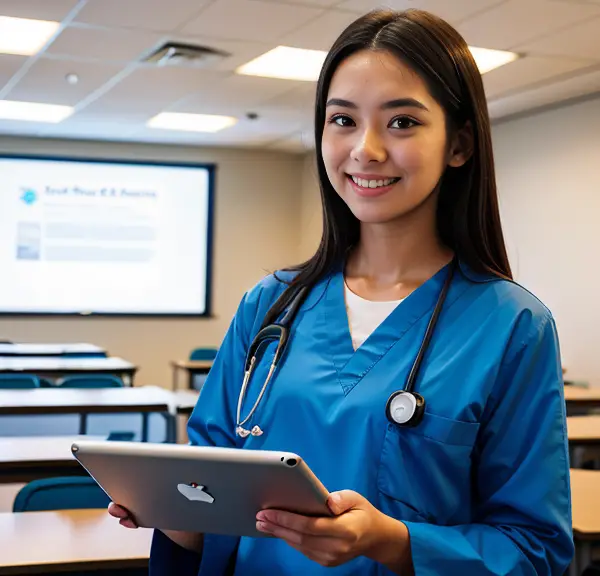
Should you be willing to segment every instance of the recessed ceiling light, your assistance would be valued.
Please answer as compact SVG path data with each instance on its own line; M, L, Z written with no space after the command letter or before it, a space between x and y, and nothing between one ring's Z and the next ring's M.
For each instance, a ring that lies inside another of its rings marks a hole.
M231 126L237 122L236 118L226 116L184 113L168 113L164 112L155 116L148 121L147 126L154 128L198 132L216 132Z
M14 120L53 123L59 123L73 113L73 108L68 106L56 105L41 103L0 100L0 118Z
M303 49L283 46L279 46L243 65L236 70L237 74L286 79L308 81L316 81L318 77L327 53L324 51Z
M76 85L79 81L79 76L75 73L69 73L65 76L65 80L71 85Z
M283 46L279 46L236 69L236 74L284 79L310 81L316 81L318 77L327 53L323 51L302 49ZM520 57L517 53L474 47L470 48L482 75L496 68L509 63Z
M519 58L519 54L512 52L469 46L470 50L482 75L492 70L510 63Z
M28 19L0 16L0 53L30 56L37 53L48 41L56 32L60 24L59 22Z

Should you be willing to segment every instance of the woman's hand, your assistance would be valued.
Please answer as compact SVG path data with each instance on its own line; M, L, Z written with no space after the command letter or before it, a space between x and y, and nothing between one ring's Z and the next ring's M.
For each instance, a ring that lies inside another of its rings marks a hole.
M196 553L201 554L203 550L203 534L199 533L168 530L160 530L176 544L186 549ZM138 527L128 510L112 502L108 506L108 511L111 516L119 519L119 523L124 527L134 529Z
M112 502L108 506L108 513L112 516L119 519L119 524L125 527L129 528L134 529L138 527L135 523L130 514L126 509Z
M335 517L309 517L279 510L263 510L257 514L257 529L262 532L280 538L312 560L324 566L331 567L343 564L359 556L365 556L388 567L395 572L409 575L412 571L408 530L404 524L380 512L366 499L356 492L346 490L331 494L327 504Z

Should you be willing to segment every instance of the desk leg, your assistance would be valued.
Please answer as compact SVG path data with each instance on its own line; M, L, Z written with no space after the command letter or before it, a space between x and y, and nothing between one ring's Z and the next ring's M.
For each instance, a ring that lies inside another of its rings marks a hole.
M141 440L142 442L146 442L148 441L149 431L149 413L142 413L142 423Z
M569 446L570 458L570 467L577 469L582 467L585 450L584 446Z
M192 370L188 370L188 389L190 390L194 390L194 386L195 372Z
M575 540L575 553L574 558L569 568L569 576L580 576L591 563L592 561L592 543L588 541Z
M87 429L88 415L89 414L84 413L80 414L80 419L79 434L82 435L86 435L87 433Z
M169 412L164 412L163 415L165 419L166 428L165 443L177 443L177 419L176 415Z

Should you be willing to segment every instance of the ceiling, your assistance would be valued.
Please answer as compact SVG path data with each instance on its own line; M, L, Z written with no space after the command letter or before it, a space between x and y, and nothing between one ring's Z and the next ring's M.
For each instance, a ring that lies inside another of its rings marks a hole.
M0 120L0 134L120 141L172 143L193 145L248 146L303 152L310 145L314 83L234 75L233 69L280 44L303 48L327 49L342 29L356 17L383 3L370 0L0 0L0 15L60 21L63 25L42 51L32 57L0 55L0 99L31 101L75 106L75 114L58 124ZM517 51L525 55L519 61L483 75L493 120L579 96L600 91L600 0L389 0L382 4L394 8L420 7L436 13L454 24L471 45ZM166 40L189 42L227 51L231 55L203 68L177 67L157 67L140 61ZM148 119L162 111L232 115L240 119L235 126L213 134L150 129L144 126ZM68 73L77 73L80 82L72 86L64 79ZM246 118L248 112L259 114L256 120Z

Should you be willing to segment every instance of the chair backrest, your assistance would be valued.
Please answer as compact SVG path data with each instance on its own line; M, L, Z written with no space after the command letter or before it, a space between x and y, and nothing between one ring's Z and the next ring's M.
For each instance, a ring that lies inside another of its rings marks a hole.
M13 512L42 511L72 509L106 508L110 502L109 498L91 477L57 477L34 480L27 484L17 493L13 505Z
M87 375L68 376L62 379L58 384L60 387L73 388L110 388L123 387L124 385L123 381L116 376L108 374L91 374Z
M16 374L4 373L0 375L0 389L23 389L40 388L40 381L38 377L34 375L24 374Z
M217 354L217 349L211 348L195 348L190 354L189 359L193 361L203 361L214 360Z

